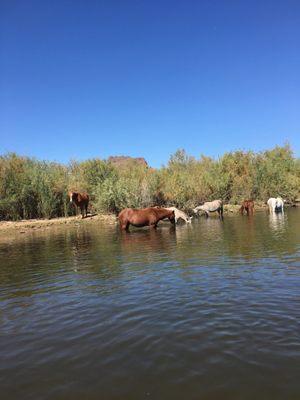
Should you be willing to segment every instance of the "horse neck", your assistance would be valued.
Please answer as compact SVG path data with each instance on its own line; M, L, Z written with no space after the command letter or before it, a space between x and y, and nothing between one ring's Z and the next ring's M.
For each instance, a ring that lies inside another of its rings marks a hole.
M161 219L163 219L163 218L171 216L172 212L173 212L172 210L162 209L156 209L157 216Z

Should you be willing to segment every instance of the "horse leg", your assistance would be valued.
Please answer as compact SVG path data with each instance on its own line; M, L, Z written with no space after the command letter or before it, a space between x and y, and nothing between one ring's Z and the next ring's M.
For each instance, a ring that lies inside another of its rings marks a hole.
M81 213L82 217L83 220L84 217L84 206L80 206Z
M242 205L240 209L240 212L243 216L244 212L244 206Z
M209 216L209 212L207 211L205 211L206 218L210 217Z
M121 224L120 226L121 230L126 231L127 231L128 233L130 224L127 220L126 222Z
M151 229L156 229L157 227L157 222L151 222L150 221L149 226Z
M218 211L220 219L223 220L223 207L222 205Z
M148 220L148 224L147 225L152 229L156 229L157 227L158 222L156 218L154 216L150 216Z
M126 220L122 221L124 220L120 221L120 229L123 230L128 231L129 229L130 224L128 220Z

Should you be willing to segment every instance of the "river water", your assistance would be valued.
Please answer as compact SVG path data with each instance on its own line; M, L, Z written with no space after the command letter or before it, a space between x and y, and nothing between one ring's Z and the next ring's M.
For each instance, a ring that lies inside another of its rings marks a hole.
M174 230L167 221L155 231L145 229L135 230L130 233L120 233L117 227L93 224L23 235L18 239L0 244L0 387L1 399L89 399L209 399L213 400L238 399L300 399L300 209L290 209L284 215L269 216L266 212L257 212L253 218L237 215L225 217L224 223L215 218L194 220L192 225L180 225Z

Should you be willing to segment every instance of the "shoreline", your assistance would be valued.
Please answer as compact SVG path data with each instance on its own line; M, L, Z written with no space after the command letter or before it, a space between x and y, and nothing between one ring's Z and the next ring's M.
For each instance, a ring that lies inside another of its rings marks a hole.
M0 237L8 233L17 233L21 234L25 233L29 231L46 230L55 227L59 226L72 225L70 226L79 225L83 225L100 222L104 222L108 224L112 225L117 223L117 217L113 214L95 214L83 219L79 216L62 217L50 219L33 219L14 221L0 221ZM225 215L235 214L239 213L240 205L232 205L228 204L224 206L224 211ZM266 210L268 206L264 205L257 205L255 208L256 211Z
M89 216L83 219L79 216L62 217L50 219L33 219L14 221L0 221L0 238L7 234L14 233L19 234L23 234L29 231L33 232L34 231L47 230L56 227L69 225L74 226L90 224L98 222L104 222L111 225L116 223L117 219L115 215L111 214L98 214L96 215Z
M79 226L97 223L105 223L109 225L116 225L118 221L117 216L113 214L106 214L94 214L82 219L81 215L77 216L62 217L50 219L33 219L13 221L0 221L0 240L4 238L7 235L21 235L30 232L45 231L56 227L71 226ZM240 209L240 205L228 204L224 204L224 215L228 216L237 215ZM259 203L255 205L255 212L269 211L266 204L257 202ZM290 207L290 205L286 205L286 209ZM293 206L299 206L297 203Z

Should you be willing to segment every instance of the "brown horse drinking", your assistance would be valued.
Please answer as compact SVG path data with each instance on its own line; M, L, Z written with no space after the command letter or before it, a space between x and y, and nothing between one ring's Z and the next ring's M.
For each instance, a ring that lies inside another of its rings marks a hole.
M244 200L241 206L240 211L243 216L244 212L245 210L247 214L248 215L253 215L254 209L254 201L252 200Z
M130 225L137 227L149 226L153 228L156 228L159 221L163 219L168 218L171 223L175 224L175 214L173 210L168 210L164 208L159 208L152 207L148 208L142 209L137 209L127 208L123 210L119 213L118 220L119 218L120 228L123 230L128 230Z
M69 194L70 202L74 204L78 207L80 208L81 212L82 218L84 218L84 213L86 217L87 216L87 212L89 201L89 195L86 193L73 192L69 192Z

